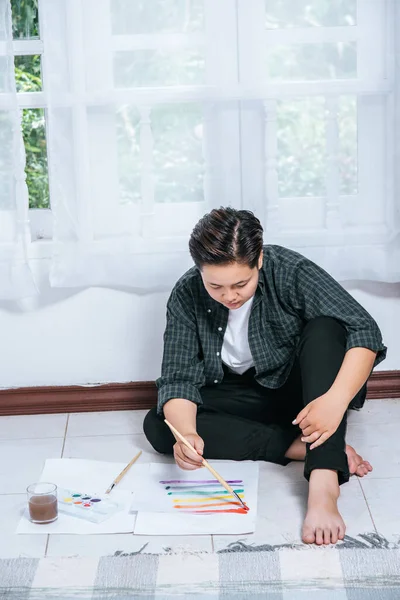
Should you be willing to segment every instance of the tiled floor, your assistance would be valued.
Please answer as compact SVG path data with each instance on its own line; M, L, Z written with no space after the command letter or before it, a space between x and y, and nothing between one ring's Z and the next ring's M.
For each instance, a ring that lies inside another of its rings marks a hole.
M203 536L147 537L128 534L89 536L57 535L18 535L14 533L25 503L25 487L39 477L46 458L72 457L123 462L128 462L137 450L143 450L142 461L167 462L172 460L154 453L141 431L145 411L123 411L125 412L9 417L0 417L0 558L23 556L28 557L59 556L93 556L112 555L118 551L125 553L138 552L146 543L146 552L185 552L218 550L238 542L248 545L262 545L300 544L300 531L305 509L307 485L302 476L302 463L292 463L286 468L260 462L259 513L256 533L246 536ZM362 480L354 478L342 488L340 507L347 525L347 535L362 541L364 534L379 532L390 542L400 543L400 458L398 436L400 425L400 400L369 401L360 413L351 412L349 420L348 441L373 464L374 471Z

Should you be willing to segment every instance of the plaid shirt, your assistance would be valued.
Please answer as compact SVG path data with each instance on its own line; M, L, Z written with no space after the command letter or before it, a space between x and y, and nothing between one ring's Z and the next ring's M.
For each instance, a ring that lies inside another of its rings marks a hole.
M259 384L269 388L277 388L285 383L295 359L298 342L305 323L318 316L333 317L343 324L347 332L346 350L355 347L365 347L377 352L374 367L384 359L386 352L381 333L375 321L359 303L337 282L324 270L300 254L280 246L268 245L264 247L263 265L259 272L259 279L249 319L248 340L256 372L255 378ZM164 350L162 366L162 375L156 382L158 389L158 410L161 415L164 403L173 398L184 398L200 405L202 401L199 389L203 386L218 385L224 377L221 356L221 351L229 313L229 309L211 298L204 286L199 270L194 266L182 276L173 289L167 305L167 322L164 338Z

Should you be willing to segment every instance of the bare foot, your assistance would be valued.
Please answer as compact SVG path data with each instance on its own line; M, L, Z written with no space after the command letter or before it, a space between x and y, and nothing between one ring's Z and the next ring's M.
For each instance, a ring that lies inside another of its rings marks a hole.
M346 445L346 453L347 455L350 474L355 474L360 477L362 477L368 473L372 471L372 466L368 461L364 461L362 457L358 455L356 451L352 446Z
M308 544L315 543L318 545L327 544L334 544L339 540L343 540L345 533L345 524L338 510L337 503L339 495L339 487L337 473L336 471L321 469L316 469L311 472L309 487L308 509L303 526L302 535L303 542Z
M349 470L351 475L355 474L360 477L362 477L373 470L371 464L363 459L360 455L358 455L355 449L349 445L346 445L346 452L348 460ZM301 436L299 436L292 444L287 451L285 455L288 459L300 461L305 460L306 451L306 447L305 443L301 442Z

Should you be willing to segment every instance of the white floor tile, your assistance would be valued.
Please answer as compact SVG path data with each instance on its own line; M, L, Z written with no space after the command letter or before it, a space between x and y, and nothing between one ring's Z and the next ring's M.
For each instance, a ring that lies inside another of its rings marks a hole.
M168 463L172 462L173 458L162 455L155 452L143 434L138 434L134 435L117 435L103 436L71 437L66 439L63 458L81 458L95 460L100 460L114 462L124 462L128 463L140 449L143 453L137 463L161 462Z
M17 494L15 495L0 495L0 558L15 558L20 557L39 558L44 557L47 539L47 535L16 535L15 531L23 512L26 508L27 500L25 494Z
M400 422L400 399L396 399L388 398L390 399L368 400L366 401L364 407L359 411L349 411L348 419L350 424L359 424L364 423L372 425L390 423L395 421Z
M0 439L19 439L24 438L28 439L35 438L51 438L64 437L67 419L67 414L51 414L47 415L32 415L10 416L0 416Z
M400 544L400 479L370 479L369 477L361 479L361 484L365 494L377 531L391 542L395 542L396 544Z
M369 479L400 477L400 453L396 450L399 446L398 438L399 436L399 423L394 422L385 424L376 424L372 422L367 424L352 425L349 429L347 439L348 443L355 447L356 451L372 464L373 470L368 476Z
M265 478L261 478L259 486L258 507L258 519L255 533L247 536L213 536L215 550L226 548L228 544L240 541L247 545L263 546L264 545L301 544L301 529L306 511L308 485L306 481L290 483L280 483L277 487ZM353 477L348 484L342 486L339 508L347 527L347 535L355 537L359 534L374 531L373 524L358 481Z
M263 478L271 482L287 483L291 483L304 480L304 462L298 461L294 461L285 466L282 466L267 462L259 462L260 478Z
M143 420L148 411L145 410L132 411L112 411L89 413L76 413L70 415L67 434L68 437L79 436L113 435L124 434L139 434L143 433Z
M38 480L42 471L46 458L60 458L62 450L63 438L50 438L48 439L31 439L9 440L0 440L0 494L13 494L24 493L28 485Z
M117 535L94 535L90 536L56 535L50 535L47 556L88 556L95 557L116 555L116 553L123 554L137 553L141 550L145 553L175 553L212 552L211 536L137 536L130 534L119 534Z

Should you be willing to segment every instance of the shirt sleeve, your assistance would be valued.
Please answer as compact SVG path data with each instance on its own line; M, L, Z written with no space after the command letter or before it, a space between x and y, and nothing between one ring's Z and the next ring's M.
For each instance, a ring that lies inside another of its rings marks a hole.
M347 332L347 338L346 351L354 347L365 347L377 353L374 363L374 367L386 358L387 347L383 344L382 335L376 322L366 310L332 277L323 269L305 257L296 267L293 276L288 283L289 302L305 322L319 316L328 316L337 319L345 328Z
M158 390L158 413L163 415L163 407L171 398L183 398L193 402L198 405L202 403L201 396L199 390L205 383L204 363L201 354L201 347L198 335L193 303L187 291L174 289L167 305L167 321L164 336L164 346L161 377L156 382Z

